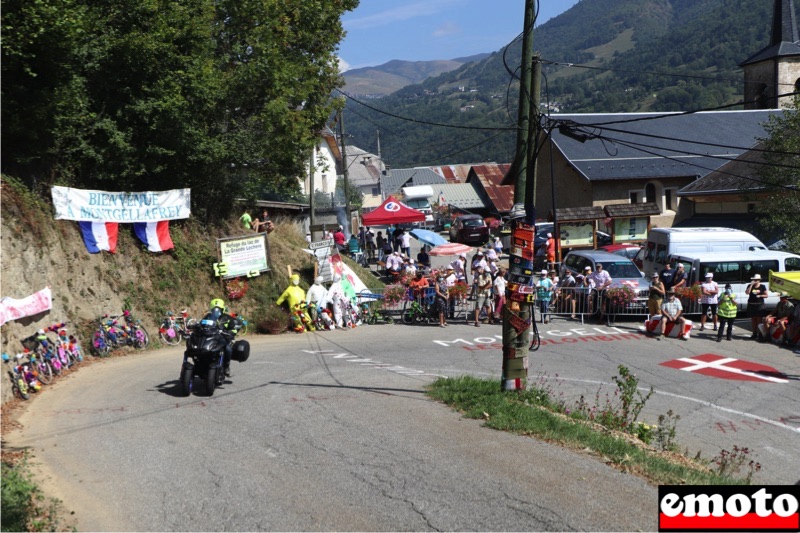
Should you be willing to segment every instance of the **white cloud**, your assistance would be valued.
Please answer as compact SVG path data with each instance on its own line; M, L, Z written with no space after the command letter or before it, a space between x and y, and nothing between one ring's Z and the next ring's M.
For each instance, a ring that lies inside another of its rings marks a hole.
M458 25L452 22L445 22L435 30L433 34L434 37L444 37L460 33L461 29Z
M449 8L454 5L454 0L427 0L399 6L382 12L357 18L347 20L343 20L343 25L346 30L372 29L378 27L384 26L416 18L434 15Z
M351 69L352 68L350 64L344 60L341 56L337 56L338 61L339 65L339 73L343 73Z

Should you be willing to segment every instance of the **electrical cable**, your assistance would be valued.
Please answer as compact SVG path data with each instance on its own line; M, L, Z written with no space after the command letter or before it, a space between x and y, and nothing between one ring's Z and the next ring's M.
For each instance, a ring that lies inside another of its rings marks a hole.
M624 73L635 74L647 74L668 77L696 79L711 81L722 81L739 84L743 81L740 79L684 74L671 73L654 71L647 71L607 68L609 67L599 67L587 65L580 65L572 63L541 59L542 63L550 65L560 66L572 68L580 68L584 69ZM791 83L778 83L773 85L795 86ZM756 81L749 82L745 80L745 83L761 83Z
M379 113L401 120L409 122L434 126L461 129L475 130L496 131L503 131L516 130L517 126L509 127L489 127L471 126L447 124L424 121L398 115L376 108L358 100L338 89L335 90L350 100Z

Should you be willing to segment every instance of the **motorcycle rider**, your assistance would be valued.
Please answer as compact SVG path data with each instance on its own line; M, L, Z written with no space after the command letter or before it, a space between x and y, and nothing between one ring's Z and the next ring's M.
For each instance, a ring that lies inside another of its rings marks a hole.
M215 321L220 328L231 335L231 341L241 326L239 319L231 315L223 300L218 297L210 301L210 310L204 319L210 319ZM223 367L225 376L231 377L230 364L233 349L233 342L228 342L225 349Z

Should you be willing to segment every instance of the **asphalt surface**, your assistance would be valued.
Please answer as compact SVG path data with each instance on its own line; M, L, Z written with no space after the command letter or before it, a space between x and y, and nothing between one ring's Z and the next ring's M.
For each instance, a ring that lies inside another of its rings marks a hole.
M476 375L499 378L501 327L458 324L445 328L396 324L300 335L252 336L251 360L234 367L234 377L212 396L181 397L177 380L182 351L171 348L102 361L55 383L31 402L21 419L24 429L9 435L8 446L33 449L48 480L45 487L74 512L80 530L108 531L255 530L482 530L655 530L657 507L656 489L640 479L614 470L599 459L520 436L489 430L423 395L424 386L438 376ZM640 417L651 424L670 408L678 415L677 442L693 456L699 451L706 459L734 446L750 448L750 456L762 465L753 482L797 484L800 470L800 358L786 350L741 339L719 343L697 336L686 342L676 340L654 341L637 332L635 321L610 327L557 319L543 330L544 346L530 357L529 379L569 404L582 396L591 403L612 393L611 378L621 363L634 370L643 388L656 388ZM705 353L718 353L774 366L786 379L781 381L736 381L683 371L659 363Z

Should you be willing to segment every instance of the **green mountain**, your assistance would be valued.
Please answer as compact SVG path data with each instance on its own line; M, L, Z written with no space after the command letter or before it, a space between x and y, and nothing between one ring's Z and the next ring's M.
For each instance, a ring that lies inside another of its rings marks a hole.
M486 53L448 60L424 61L413 61L393 60L381 65L348 70L343 74L346 84L345 89L350 95L381 96L390 94L406 86L419 83L429 78L455 69L468 62L479 61L491 54Z
M541 101L556 112L627 112L697 110L734 103L742 99L743 75L738 65L769 42L773 2L741 0L582 0L569 10L535 29L534 45L544 62ZM510 162L513 157L519 84L509 71L517 75L521 56L521 40L481 60L467 63L456 69L400 89L387 97L366 101L374 110L349 99L347 103L347 129L352 143L368 151L376 151L376 130L381 129L381 152L386 163L394 167L491 161ZM428 123L449 124L457 127L432 126Z

